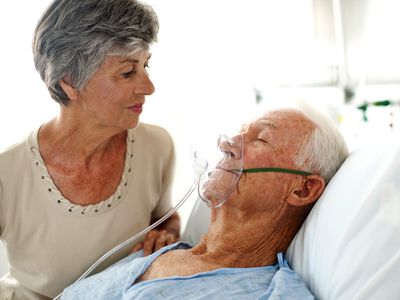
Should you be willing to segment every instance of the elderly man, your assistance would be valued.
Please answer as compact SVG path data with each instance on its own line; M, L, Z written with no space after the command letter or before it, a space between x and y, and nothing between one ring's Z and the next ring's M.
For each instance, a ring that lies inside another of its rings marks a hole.
M63 299L279 299L314 299L299 275L290 269L282 253L285 251L315 202L324 190L326 184L335 173L348 154L347 148L341 136L329 122L314 112L289 109L281 109L269 112L244 126L239 135L243 142L242 153L236 153L233 144L225 143L221 145L222 151L229 154L228 163L241 155L243 168L236 187L223 204L214 205L214 194L210 185L204 189L212 208L210 228L201 241L194 248L182 242L165 247L150 256L142 257L142 252L135 253L106 270L64 290ZM222 181L234 171L222 167L217 170Z

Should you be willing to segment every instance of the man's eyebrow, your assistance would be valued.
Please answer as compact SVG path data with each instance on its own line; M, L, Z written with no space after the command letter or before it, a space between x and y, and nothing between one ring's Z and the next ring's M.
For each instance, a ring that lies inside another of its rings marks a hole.
M265 119L261 119L260 121L260 125L261 123L262 125L270 127L276 129L277 127L276 125L269 121Z

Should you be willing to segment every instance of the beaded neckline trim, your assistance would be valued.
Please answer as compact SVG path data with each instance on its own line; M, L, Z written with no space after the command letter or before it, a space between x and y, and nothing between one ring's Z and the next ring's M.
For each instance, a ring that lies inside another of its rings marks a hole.
M128 180L128 175L132 170L132 161L134 157L133 150L133 145L135 141L131 130L128 130L127 135L127 145L124 169L121 180L115 192L108 198L98 203L82 206L84 205L75 204L65 198L55 185L49 174L46 166L41 156L38 145L37 132L33 133L36 134L30 142L30 149L34 157L33 163L35 168L40 169L40 178L46 187L48 192L52 194L52 199L54 199L55 203L66 209L69 213L77 213L83 215L92 215L111 208L124 197L125 191L129 183Z

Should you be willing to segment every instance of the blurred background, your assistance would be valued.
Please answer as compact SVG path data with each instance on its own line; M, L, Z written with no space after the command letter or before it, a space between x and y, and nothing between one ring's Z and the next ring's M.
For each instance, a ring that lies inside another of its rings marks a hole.
M177 152L177 171L173 198L178 201L190 185L193 177L191 155L194 149L205 146L215 147L216 134L228 129L236 128L253 116L287 101L303 100L328 113L341 129L352 151L368 142L383 138L399 138L400 116L400 42L398 38L400 21L397 15L400 10L400 1L394 0L246 0L146 0L158 13L161 25L158 43L153 46L149 72L156 87L155 94L147 98L141 121L160 125L168 129L175 140ZM31 49L32 33L39 17L50 2L49 0L29 0L19 1L5 0L0 2L0 91L0 151L25 137L32 130L57 114L58 106L50 97L34 67ZM190 208L189 203L182 211L184 225Z

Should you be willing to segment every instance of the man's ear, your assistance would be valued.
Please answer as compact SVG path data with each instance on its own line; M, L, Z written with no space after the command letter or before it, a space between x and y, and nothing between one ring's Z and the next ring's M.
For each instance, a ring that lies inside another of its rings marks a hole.
M287 199L288 203L293 206L306 206L311 204L315 202L321 195L325 188L325 181L321 176L317 175L310 175L305 177L304 177L298 187L293 190Z
M78 99L78 91L69 83L65 80L64 79L60 81L60 85L64 91L67 95L69 99L73 101Z

